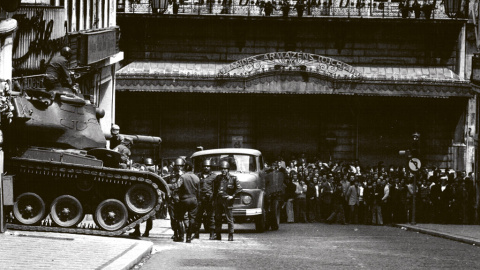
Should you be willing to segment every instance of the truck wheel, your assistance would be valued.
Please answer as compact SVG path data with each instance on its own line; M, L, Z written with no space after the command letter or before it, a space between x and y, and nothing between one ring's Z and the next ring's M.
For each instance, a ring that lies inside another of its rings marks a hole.
M272 208L271 217L271 226L272 230L278 230L279 228L281 211L280 207L281 208L280 204L278 200L274 200Z
M266 213L264 209L261 210L263 210L261 215L257 216L255 219L255 225L256 231L257 233L261 233L265 231L266 227Z

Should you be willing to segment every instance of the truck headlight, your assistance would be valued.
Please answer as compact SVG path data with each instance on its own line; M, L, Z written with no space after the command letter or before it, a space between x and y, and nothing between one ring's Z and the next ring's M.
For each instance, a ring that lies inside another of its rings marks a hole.
M252 200L252 197L251 196L247 194L248 195L242 195L242 200L243 204L247 205L251 204Z

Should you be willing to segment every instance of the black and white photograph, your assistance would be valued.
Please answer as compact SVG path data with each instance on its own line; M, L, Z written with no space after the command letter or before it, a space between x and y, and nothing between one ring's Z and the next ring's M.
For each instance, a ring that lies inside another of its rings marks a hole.
M480 0L0 0L0 269L11 270L40 269L91 270L224 269L479 269L480 257Z

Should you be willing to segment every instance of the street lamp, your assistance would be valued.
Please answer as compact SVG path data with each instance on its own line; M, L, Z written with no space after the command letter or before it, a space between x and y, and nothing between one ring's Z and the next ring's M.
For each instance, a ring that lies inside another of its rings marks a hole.
M467 12L463 12L462 9L462 0L444 0L444 6L446 15L451 18L462 18L466 16L464 15L469 13ZM468 10L468 6L466 6L467 11ZM469 2L467 1L466 1L467 3Z

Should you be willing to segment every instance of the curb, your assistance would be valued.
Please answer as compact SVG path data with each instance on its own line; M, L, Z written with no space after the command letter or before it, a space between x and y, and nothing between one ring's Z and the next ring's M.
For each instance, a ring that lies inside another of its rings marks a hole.
M400 224L395 224L394 227L401 228L405 228L411 231L417 232L442 238L456 241L472 245L480 246L480 240L465 237L452 235L450 234L440 232L433 230L420 228L412 225Z
M121 254L114 258L112 262L104 266L99 267L99 269L108 270L129 270L137 264L146 256L150 255L152 251L153 247L153 243L148 241L138 241L138 243L134 245L131 249L126 250Z

